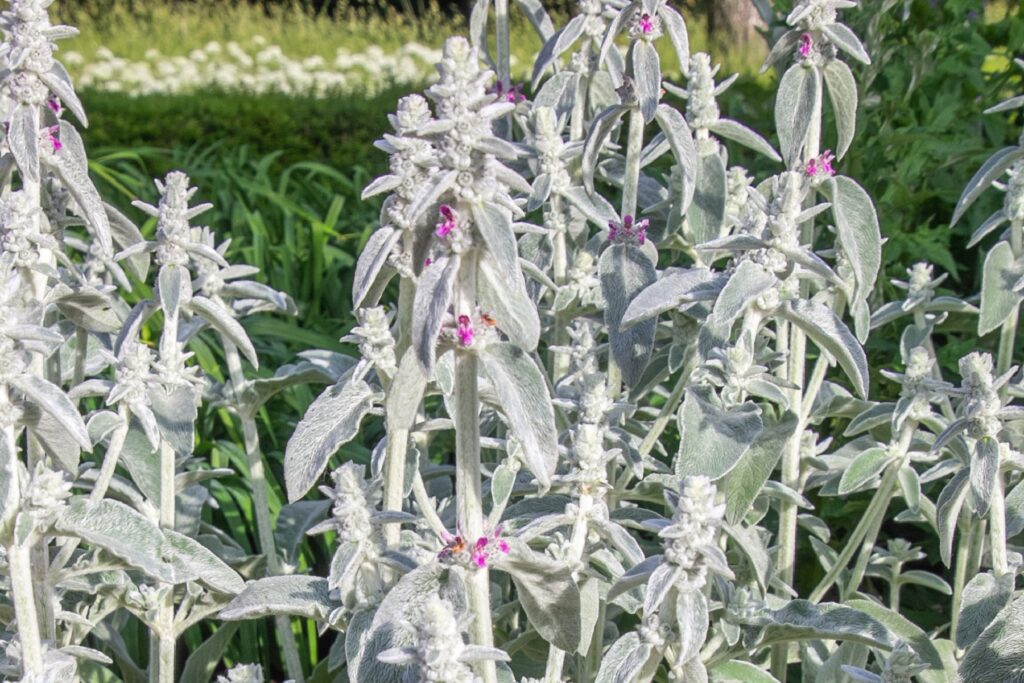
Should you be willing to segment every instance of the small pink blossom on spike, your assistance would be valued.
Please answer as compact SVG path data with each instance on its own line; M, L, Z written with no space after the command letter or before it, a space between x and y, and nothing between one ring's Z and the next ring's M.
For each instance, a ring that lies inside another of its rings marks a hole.
M640 16L639 25L640 29L643 34L650 34L654 29L653 22L649 14L645 13Z
M810 33L805 32L801 35L799 48L799 54L804 58L810 57L813 47L813 39Z
M439 209L442 219L436 226L436 233L438 237L446 237L450 235L457 226L456 215L453 209L448 205L441 205Z
M62 110L61 102L55 97L51 97L47 102L48 108L56 114L60 114Z
M459 315L458 320L457 333L460 345L466 347L472 345L475 335L471 319L466 315Z
M494 85L487 92L496 96L498 100L503 100L515 104L526 101L526 97L522 92L522 85L513 83L507 86L501 81L496 81Z
M635 242L642 245L646 242L646 232L649 226L649 219L644 219L634 222L634 217L631 215L625 215L621 223L614 221L609 222L609 231L608 240L618 242Z
M51 126L48 130L49 140L53 147L53 151L56 152L60 151L62 149L63 145L57 136L59 130L59 126Z
M509 544L504 540L499 540L498 546L500 551L504 554L508 554L510 550Z
M424 261L424 267L428 267L433 263L433 259L432 259L428 257Z
M827 150L817 157L812 158L807 162L806 169L807 175L813 179L824 177L831 177L835 175L835 170L832 164L836 157L831 150Z

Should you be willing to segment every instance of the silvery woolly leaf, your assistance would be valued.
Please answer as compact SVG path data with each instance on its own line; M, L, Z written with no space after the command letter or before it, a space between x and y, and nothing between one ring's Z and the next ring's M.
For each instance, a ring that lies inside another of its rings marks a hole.
M168 583L175 583L178 575L173 566L163 559L164 534L157 525L125 504L109 499L91 501L86 497L73 497L54 523L54 534L78 537L92 546L108 552L157 580Z
M510 283L523 279L519 264L516 239L513 231L511 213L506 207L490 204L475 204L472 209L473 220L477 229L483 238L489 252L502 277Z
M581 638L581 617L580 594L569 565L532 551L523 543L513 539L510 543L510 553L494 560L494 567L509 574L515 584L519 601L526 613L530 623L544 639L556 647L567 652L576 652Z
M645 558L642 562L636 564L621 575L609 590L606 599L610 604L615 598L624 593L647 583L653 572L659 568L664 560L663 555L659 554Z
M532 89L536 90L541 78L548 67L580 37L586 27L586 15L578 14L570 20L568 24L553 35L546 41L538 54L534 64L532 75Z
M550 486L550 478L554 472L558 461L557 432L554 413L546 379L534 360L522 350L512 344L500 342L489 344L479 355L484 374L489 378L513 434L521 446L521 456L525 464L535 476L541 489L545 492Z
M631 387L639 381L648 362L653 348L656 324L653 318L623 330L621 321L633 298L655 281L657 276L655 265L649 256L640 246L625 244L612 244L601 254L598 267L601 287L606 303L604 318L608 331L613 356L620 369L624 383Z
M652 653L652 647L648 644L641 641L639 636L634 630L620 637L607 651L601 659L601 665L594 683L632 683L639 680L639 676Z
M993 495L996 495L996 483L999 476L1000 460L1000 448L999 443L996 439L989 437L983 437L976 442L974 455L970 463L970 493L969 502L972 510L979 516L983 517L987 515Z
M162 385L150 386L148 395L153 413L161 435L177 454L191 454L194 446L195 423L198 413L194 391L191 386L175 386L169 391Z
M581 164L584 186L591 196L595 195L594 176L599 156L608 138L629 108L619 103L608 107L599 113L591 123L584 144L581 160Z
M424 185L416 197L407 214L407 219L415 225L431 206L437 203L440 197L452 187L458 174L455 169L438 176L434 180Z
M88 127L88 120L83 107L74 89L72 81L64 66L59 61L54 61L49 71L42 73L36 72L39 78L61 101L74 115L84 127Z
M961 662L958 680L964 683L988 683L996 681L1019 681L1024 674L1024 597L1019 597L1004 608L973 643Z
M160 439L159 430L154 424L151 428L153 432L152 439L147 433L147 429L138 417L132 415L130 427L120 454L119 463L125 467L138 490L147 498L153 501L160 501L160 459L156 454Z
M814 604L806 600L799 599L791 601L782 608L769 612L769 624L766 629L764 642L783 642L788 640L823 639L850 641L890 650L896 643L896 639L886 626L872 617L856 609L833 603Z
M949 568L952 558L952 544L961 508L968 492L969 476L969 469L965 468L957 472L942 490L936 503L936 527L939 538L940 555L944 564Z
M716 337L727 338L734 322L742 316L754 301L779 282L776 276L752 260L742 260L732 273L717 297L708 320L708 326Z
M693 243L697 245L719 238L724 225L727 189L726 169L723 159L716 151L699 157L696 173L696 185L692 202L686 211L686 220Z
M865 65L870 65L871 61L869 56L860 40L853 31L844 25L839 23L832 23L822 27L821 30L836 47L845 52L859 62Z
M836 358L840 366L852 383L856 393L863 398L867 396L869 377L867 361L863 350L851 332L832 310L817 301L793 300L780 307L779 314L804 331L810 339L824 351Z
M403 354L387 395L385 407L387 434L408 433L415 421L427 384L427 379L424 375L413 349L409 348Z
M759 408L751 402L732 407L724 407L711 402L712 392L708 387L697 386L688 388L679 414L680 444L675 463L676 474L681 477L703 475L715 481L728 474L738 463L744 454L759 437L763 427Z
M181 306L191 298L192 292L190 275L184 267L175 265L168 265L161 268L158 275L157 293L164 315L169 318L178 317Z
M996 211L981 225L973 232L969 241L966 245L968 249L974 248L978 243L992 232L998 228L1009 219L1004 210L1001 208Z
M881 265L882 239L877 215L870 197L864 189L854 181L844 176L837 176L828 180L823 186L824 193L832 204L831 209L835 219L839 243L853 268L856 280L855 300L866 300L873 288Z
M491 489L490 489L493 506L492 510L504 510L511 496L516 480L516 471L510 466L506 460L496 467L493 472L490 479Z
M261 618L274 615L285 615L323 621L337 605L330 597L327 580L322 578L298 575L268 577L249 582L242 591L225 607L219 612L218 617L226 621L235 621Z
M250 381L247 392L243 394L245 404L244 409L253 410L263 406L268 400L280 392L290 387L307 384L323 384L337 382L337 378L325 365L302 360L296 363L284 365L278 368L273 377L258 378ZM346 372L355 362L352 358L342 357L348 361L348 367L343 368Z
M679 593L676 600L676 613L679 632L679 644L680 648L677 654L679 661L688 661L692 658L698 656L707 636L709 625L709 608L707 599L699 589Z
M644 40L639 40L633 43L633 50L632 54L635 86L642 115L645 123L649 123L653 120L661 95L661 71L659 55L652 43Z
M432 264L424 269L417 284L413 307L412 330L412 343L416 351L418 360L428 376L433 373L438 338L444 318L452 301L454 286L461 262L461 256L455 255L450 257L442 255Z
M60 297L55 303L62 314L77 326L91 332L102 333L114 333L120 331L122 325L122 321L112 306L112 300L108 295L92 287L84 286L75 291Z
M840 495L846 495L857 490L879 475L890 462L891 456L886 447L880 447L870 448L857 455L844 469L839 484L838 491Z
M544 8L543 3L539 0L515 0L516 4L519 8L527 17L534 29L543 41L547 41L554 33L554 28L551 20Z
M75 406L62 389L43 378L28 374L11 376L7 380L8 384L22 393L29 402L54 418L84 451L91 452L92 446L85 423Z
M960 612L955 639L957 647L965 649L971 646L1004 608L1009 604L1014 592L1014 576L1011 572L998 577L989 572L974 575L964 588L961 598Z
M9 440L7 434L0 434L0 537L7 543L14 519L20 509L19 486L12 486L13 477L18 476L20 464L12 440Z
M983 111L984 114L988 114L999 113L1012 110L1018 108L1024 107L1024 95L1019 95L995 105Z
M1021 294L1014 291L1014 285L1022 271L1016 262L1011 245L1007 242L1003 241L995 245L987 254L983 268L980 313L978 323L978 335L984 336L1001 326L1019 306L1022 298Z
M919 627L901 615L872 600L862 599L853 599L846 602L847 606L861 611L884 625L890 632L910 645L921 659L929 665L928 669L916 675L922 683L947 683L953 672L947 668L946 662L932 638Z
M383 269L387 266L387 261L395 246L402 236L400 231L388 226L383 226L372 234L362 251L357 262L353 282L352 293L353 309L366 305L375 305L376 301L367 301L370 292L380 290L376 285Z
M377 397L376 393L363 379L353 379L351 375L346 375L335 385L326 389L311 405L297 426L286 447L284 465L286 486L289 502L294 502L305 495L320 477L330 458L341 446L351 440L357 433L362 420L372 407Z
M59 132L62 148L45 157L73 197L94 235L105 252L113 252L113 245L110 224L105 205L88 175L88 163L83 142L79 133L70 123L61 120Z
M358 672L366 643L368 633L375 615L375 607L370 609L359 609L349 620L348 628L344 636L345 659L350 671Z
M662 273L659 279L641 291L630 303L622 319L622 329L628 329L637 324L671 310L694 303L716 299L726 279L706 268L670 268Z
M725 480L726 502L726 519L733 525L738 524L745 516L771 475L796 427L797 422L796 415L787 411L779 421L765 425L761 433L728 475Z
M800 40L801 31L791 30L786 32L775 42L765 60L759 70L759 74L764 74L773 65L791 55L796 48Z
M14 110L10 117L6 139L21 174L30 181L39 182L39 121L38 110L35 106L19 105Z
M644 614L656 614L669 593L675 586L683 571L679 565L671 562L663 562L647 577L646 588L643 606Z
M845 63L837 59L827 63L823 70L824 81L827 88L836 120L837 134L837 142L836 155L841 160L845 155L854 137L858 104L858 96L857 85L851 70Z
M178 582L197 581L220 593L235 595L241 592L245 587L244 582L237 572L226 564L216 555L197 541L169 528L162 531L166 539L161 549L161 557L173 566Z
M1014 146L1003 148L991 156L974 175L968 183L958 201L950 225L955 225L975 200L1015 163L1024 157L1024 147Z
M820 112L821 89L817 70L802 63L794 63L784 74L779 84L775 108L775 120L782 154L788 166L793 167L799 163L805 142L805 137L812 118Z
M715 665L709 672L709 680L713 683L779 683L777 679L768 672L751 663L739 660L734 660Z
M336 590L352 583L360 567L364 556L362 544L354 541L349 541L339 545L336 549L330 565L330 573L328 579L328 584L331 590Z
M53 459L54 463L73 477L77 477L80 461L81 449L75 438L71 436L63 425L48 412L32 407L24 412L22 422L26 427L31 429L33 439L41 446L43 451ZM95 442L90 431L90 442Z
M1006 520L1006 534L1007 538L1011 538L1024 531L1024 484L1017 484L1013 488L1005 497Z
M772 160L777 162L782 160L778 153L760 134L738 122L727 119L718 119L709 126L709 130L719 136L736 142L765 156Z
M200 296L196 296L189 301L187 305L190 311L210 324L223 338L225 342L229 342L239 349L255 369L259 367L258 357L252 343L243 327L231 314L227 309L210 299Z
M413 635L402 625L403 621L413 619L424 604L436 595L449 602L457 614L463 612L466 607L465 590L461 578L453 571L437 563L432 563L405 574L385 596L359 641L355 642L351 651L346 641L351 680L379 683L400 683L404 681L405 668L378 662L378 655L386 650L413 645Z
M666 3L659 8L658 15L662 21L662 26L672 43L680 66L680 70L684 73L688 72L690 50L688 34L684 19L677 11Z
M683 175L682 197L679 208L680 213L685 213L690 205L695 192L698 157L691 130L684 116L674 108L666 104L660 104L657 108L654 117L670 145L677 165L681 168Z
M540 339L541 325L536 306L530 297L521 272L516 275L516 280L510 282L502 277L489 254L482 254L479 263L478 298L481 309L490 312L496 321L496 326L512 343L526 351L534 351Z
M616 211L608 201L598 194L590 194L582 187L576 186L568 189L563 195L569 202L592 222L601 229L607 229L609 222L618 221L619 217Z

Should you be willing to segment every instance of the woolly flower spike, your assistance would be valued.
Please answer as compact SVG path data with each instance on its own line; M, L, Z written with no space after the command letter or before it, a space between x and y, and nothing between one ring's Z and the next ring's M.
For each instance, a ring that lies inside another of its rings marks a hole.
M27 194L21 190L10 193L5 199L0 200L0 254L9 254L13 265L19 267L30 267L38 262L41 248L55 249L59 248L54 238L50 235L41 232L41 227L44 220L39 209L30 202Z
M459 344L464 347L468 347L472 345L474 340L474 330L471 318L465 314L458 317L457 333Z
M47 130L47 138L52 147L52 151L55 153L59 151L63 148L63 144L60 140L58 135L59 133L59 125L52 125Z
M49 469L42 463L38 463L31 479L23 495L22 511L27 513L33 519L36 530L42 531L50 525L59 515L65 506L65 501L71 496L72 482L65 479L65 473Z
M382 305L371 308L360 308L357 312L358 326L352 329L351 333L341 340L358 343L360 352L363 358L373 363L377 370L392 376L397 370L397 361L395 353L395 341L390 329L390 320L386 310Z
M213 206L208 203L189 208L189 203L198 188L190 188L188 175L174 170L163 181L155 180L155 184L161 196L157 207L140 201L132 202L134 206L157 219L156 243L146 243L151 248L155 247L156 262L161 266L173 265L187 267L191 257L208 259L225 268L229 264L215 249L201 242L202 230L190 227L190 221ZM126 250L122 255L133 253Z
M715 502L717 489L707 476L689 476L681 481L679 498L673 502L674 495L666 494L675 511L671 524L660 531L659 535L664 541L664 554L666 562L681 570L675 584L680 592L698 590L705 585L709 568L722 576L732 576L723 553L716 543L719 527L722 523L726 506Z
M216 683L263 683L264 679L262 670L260 666L255 664L239 664L227 672L226 676L219 676Z
M832 165L836 158L831 150L827 150L818 156L808 160L806 166L806 174L813 181L819 181L825 178L832 177L837 173Z
M341 466L332 473L334 487L320 486L320 490L324 495L333 500L331 518L317 525L308 531L310 535L331 531L338 533L338 543L359 542L378 537L377 531L372 523L373 500L375 485L364 481L364 466L350 462Z
M801 57L805 59L809 58L813 49L813 36L809 33L805 32L801 36L798 50Z
M634 222L634 217L631 215L625 215L620 223L612 220L608 223L609 228L608 241L620 243L634 243L642 245L646 242L646 234L649 224L649 219L644 219Z
M638 8L629 31L630 38L635 39L640 39L648 41L653 41L660 37L662 33L661 26L661 21L657 16L653 16L646 12L644 12L642 8Z
M410 666L414 669L407 680L444 683L477 683L481 680L472 671L471 664L488 660L509 661L507 654L495 648L464 644L462 619L456 618L452 605L433 593L410 619L403 621L401 625L412 637L413 645L384 651L378 655L379 661L389 664Z

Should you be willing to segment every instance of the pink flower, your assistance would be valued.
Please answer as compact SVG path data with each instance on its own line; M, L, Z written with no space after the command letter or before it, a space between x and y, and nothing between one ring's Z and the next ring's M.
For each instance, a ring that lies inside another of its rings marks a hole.
M804 58L808 58L812 52L813 46L813 39L810 33L805 33L801 34L799 49L800 56Z
M644 219L634 222L634 217L631 215L625 215L621 223L614 221L609 222L609 231L608 240L618 242L635 242L642 245L646 242L646 231L649 226L649 219Z
M424 261L424 267L428 267L433 263L433 259L432 259L428 257Z
M457 227L457 218L454 210L448 204L440 205L439 209L442 219L436 226L436 235L443 238L449 236Z
M835 175L835 170L832 164L836 157L831 150L826 150L820 156L809 159L805 169L808 176L814 179L822 177L831 177Z
M646 35L652 33L654 27L652 19L650 15L646 13L643 13L640 18L639 22L639 26L642 33Z
M58 139L59 126L55 126L49 127L48 132L49 140L53 147L53 151L57 152L61 150L63 146L62 142Z
M507 86L501 81L498 81L487 91L491 94L495 95L498 100L504 99L506 101L515 104L526 101L526 97L522 92L522 85L513 83Z
M457 333L460 345L466 347L472 345L475 333L473 328L472 321L468 315L459 315L458 320Z
M52 97L48 99L47 104L48 108L56 114L58 115L62 112L62 107L60 101L56 97Z

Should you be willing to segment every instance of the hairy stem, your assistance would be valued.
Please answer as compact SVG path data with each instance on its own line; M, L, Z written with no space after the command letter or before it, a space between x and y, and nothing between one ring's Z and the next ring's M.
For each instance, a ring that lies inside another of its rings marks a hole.
M989 512L989 536L992 567L997 578L1009 572L1006 541L1005 496L1003 472L997 472L995 489L992 494ZM1008 444L999 443L1000 460L1010 459L1010 449Z
M510 53L510 30L508 10L508 0L494 0L496 27L497 74L499 82L507 86L511 86Z
M260 550L266 559L268 576L282 575L284 571L274 535L269 502L269 491L255 418L251 408L239 405L237 409L243 430L244 445L250 476L250 482ZM277 614L274 620L279 639L282 645L287 675L298 683L303 683L304 677L301 661L289 617ZM243 372L240 354L236 346L227 339L223 339L229 373L236 396L240 396L247 382Z
M644 130L644 124L643 117L638 107L629 110L629 119L624 181L622 191L622 199L621 212L623 216L635 216L637 208L637 198L640 170L640 158L643 146Z
M151 635L150 656L150 683L175 683L175 645L176 637L174 619L174 585L164 584L164 593L159 599L155 627L155 634ZM159 521L162 529L174 529L176 508L175 493L176 453L165 440L160 447L160 500Z

